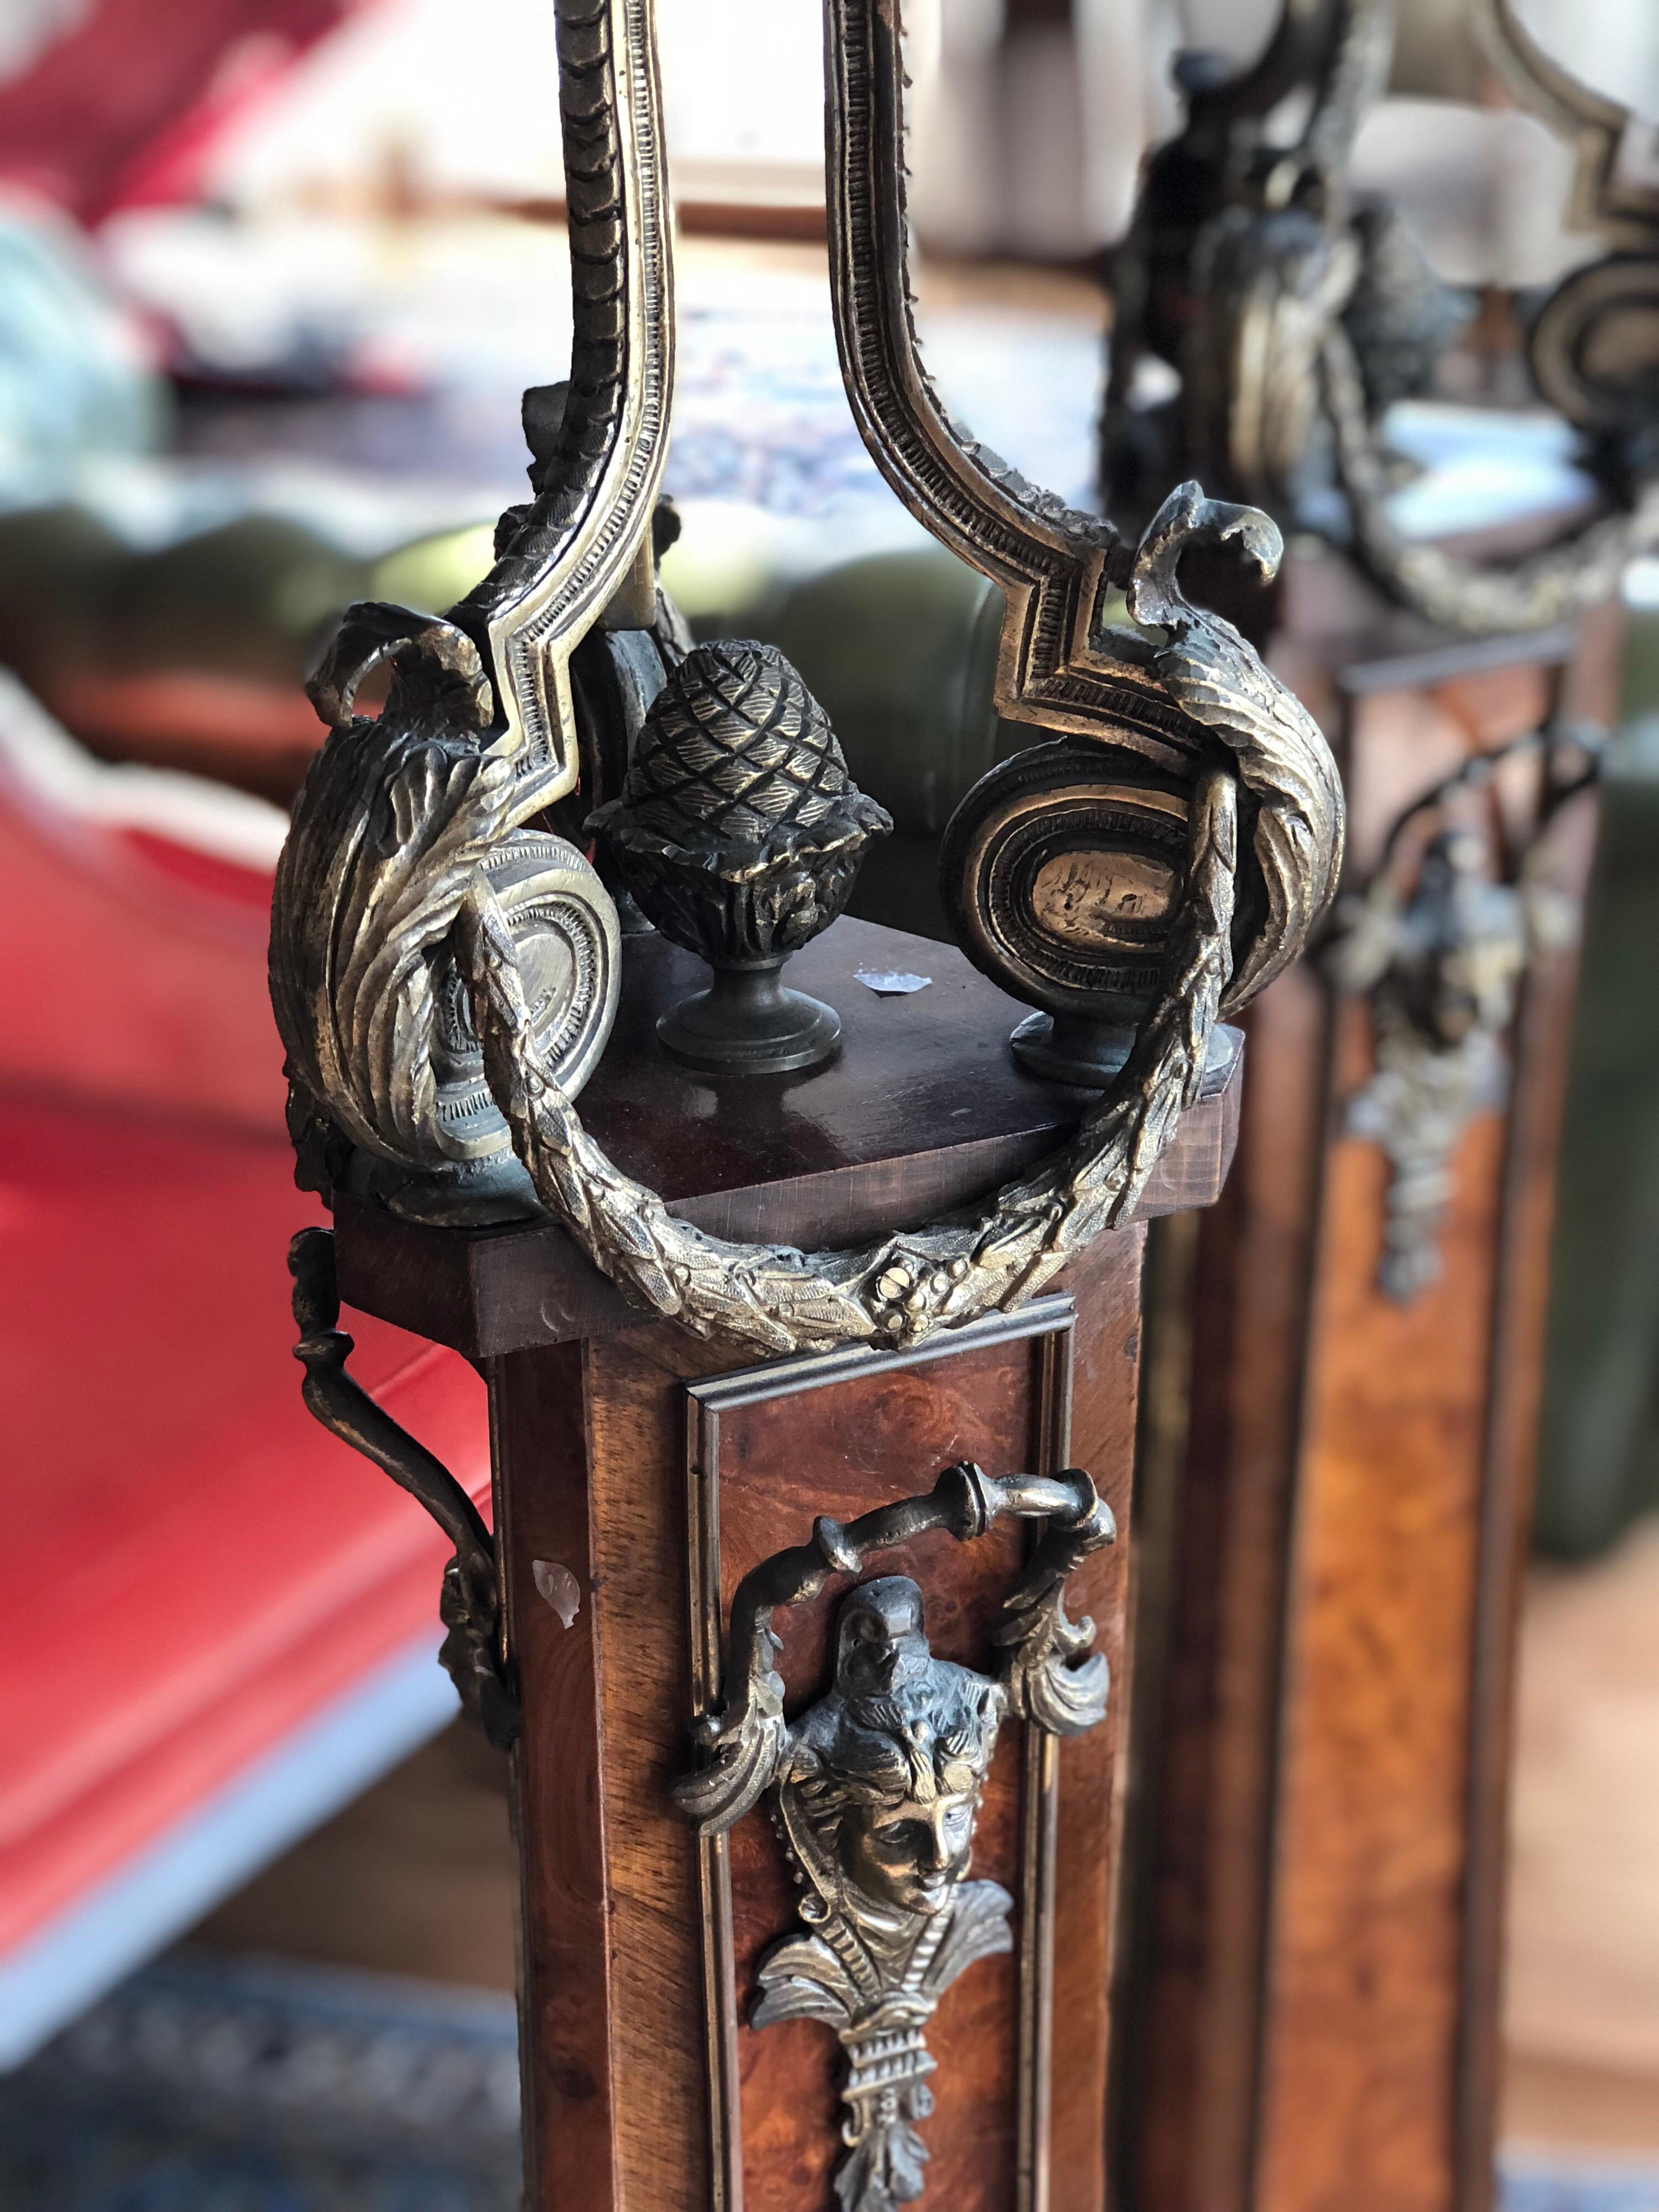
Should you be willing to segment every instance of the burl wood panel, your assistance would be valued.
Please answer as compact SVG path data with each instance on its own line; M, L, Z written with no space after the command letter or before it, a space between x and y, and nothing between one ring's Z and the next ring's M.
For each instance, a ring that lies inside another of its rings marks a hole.
M787 1541L802 1540L817 1510L842 1520L927 1489L939 1468L966 1456L996 1472L1031 1464L1035 1419L1033 1346L1021 1340L861 1382L848 1382L730 1412L721 1419L721 1601L727 1607L740 1577ZM939 2070L930 2080L937 2109L921 2130L931 2150L927 2185L938 2202L978 2212L1013 2204L1017 2007L1014 1959L1009 1955L979 1962L945 1994L927 2035ZM746 2212L825 2212L839 2144L838 2043L826 2027L805 2021L738 2034ZM971 1547L936 1534L882 1555L866 1571L912 1575L924 1591L929 1639L938 1656L985 1670L1001 1601L1019 1574L1023 1530L1005 1522ZM768 1818L758 1811L738 1824L731 1838L737 1986L742 2018L761 1953L794 1924L799 1894ZM1000 1734L975 1839L973 1871L1018 1895L1023 1728L1011 1720ZM830 1685L834 1619L851 1578L837 1577L817 1601L781 1619L788 1711L802 1710Z
M1522 1012L1508 1113L1478 1116L1459 1148L1439 1281L1403 1308L1378 1295L1372 1280L1387 1170L1374 1146L1334 1139L1327 1164L1294 1529L1266 1980L1255 2201L1267 2212L1377 2207L1377 2212L1474 2212L1491 2192L1497 2005L1516 1570L1530 1503L1534 1407L1560 1097L1571 1024L1571 959L1534 963ZM1449 720L1483 750L1534 724L1553 702L1549 670L1493 672L1438 689L1423 735L1440 739ZM1389 720L1356 715L1352 773L1358 788L1404 778L1402 710L1390 701ZM1347 1006L1335 1024L1335 1104L1352 1096L1371 1067L1364 1010ZM1593 802L1584 800L1553 832L1556 882L1582 894L1589 863ZM1531 796L1517 772L1506 795L1512 820L1522 821ZM1360 809L1361 836L1376 836L1389 811L1375 800Z
M733 1364L668 1328L652 1325L572 1347L514 1354L491 1364L504 1516L514 1555L512 1631L526 1696L516 1790L526 1869L525 2069L532 2212L707 2212L709 2167L696 1862L692 1834L668 1794L690 1760L691 1621L686 1566L685 1382ZM1054 2212L1102 2212L1118 1719L1127 1689L1127 1618L1141 1230L1103 1237L1077 1268L1072 1460L1089 1468L1119 1518L1120 1541L1079 1572L1074 1610L1091 1613L1115 1672L1108 1723L1060 1752ZM745 1565L805 1534L819 1510L847 1516L925 1486L952 1458L977 1455L992 1473L1031 1463L1036 1358L1027 1340L722 1414L722 1575L726 1597ZM945 1996L929 2039L940 2062L929 2140L929 2200L968 2212L1012 2212L1016 2006L1012 1960L981 1961ZM836 2040L827 2028L800 2023L740 2033L746 2195L753 2212L823 2212L839 2142ZM872 1569L914 1571L923 1586L936 1650L983 1668L994 1660L988 1629L1018 1567L1018 1532L998 1530L974 1547L932 1537ZM756 1954L793 1923L795 1896L766 1820L756 1814L733 1833L740 2003L747 2004ZM975 1870L1017 1888L1021 1729L1011 1723L1000 1744L975 1848ZM827 1624L848 1583L840 1577L787 1628L784 1663L793 1711L829 1686ZM581 1585L581 1607L568 1630L533 1587L536 1557L568 1566Z
M1572 961L1535 962L1524 997L1509 1113L1480 1117L1462 1146L1441 1282L1402 1309L1374 1289L1387 1166L1375 1147L1341 1135L1341 1113L1371 1068L1365 1009L1333 1006L1306 970L1282 978L1248 1016L1250 1070L1233 1181L1200 1228L1190 1319L1193 1395L1175 1516L1158 1741L1139 1751L1157 1770L1137 1849L1147 1904L1129 1983L1120 2150L1126 2204L1170 2212L1469 2212L1489 2191L1508 1711L1516 1567L1524 1540L1554 1152L1572 1004ZM1551 706L1594 718L1612 712L1617 611L1602 611L1573 636L1465 655L1441 649L1413 664L1316 637L1280 639L1274 654L1340 741L1351 808L1351 881L1364 881L1394 817L1465 757L1534 726ZM1593 806L1581 801L1561 819L1560 879L1583 884ZM1517 763L1498 794L1510 828L1524 831L1534 770Z

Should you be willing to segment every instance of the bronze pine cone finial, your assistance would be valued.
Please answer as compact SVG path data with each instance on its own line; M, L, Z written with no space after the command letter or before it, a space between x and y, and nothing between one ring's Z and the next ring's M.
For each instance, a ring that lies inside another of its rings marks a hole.
M671 1051L711 1072L740 1067L757 1072L813 1065L833 1051L840 1027L832 1010L779 988L776 973L785 959L829 926L844 908L866 844L891 830L890 817L853 783L829 719L790 662L772 646L751 641L714 641L697 647L672 673L645 720L621 796L589 817L589 830L605 840L626 887L664 936L706 958L716 969L715 987L665 1016L659 1030Z
M829 719L790 662L773 646L749 641L716 641L697 647L671 675L647 717L620 799L594 813L589 824L623 855L681 853L691 865L743 881L791 859L815 860L850 845L860 853L870 837L890 830L889 816L853 784Z

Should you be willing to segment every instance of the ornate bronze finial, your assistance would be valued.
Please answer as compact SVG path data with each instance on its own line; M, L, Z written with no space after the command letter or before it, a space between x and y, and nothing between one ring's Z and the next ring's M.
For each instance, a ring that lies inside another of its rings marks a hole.
M1115 789L1139 776L1184 807L1183 865L1146 880L1168 905L1122 1012L1139 1022L1134 1050L1069 1146L969 1216L880 1237L861 1250L804 1253L710 1237L616 1167L582 1127L574 1098L606 1041L617 991L617 919L605 885L544 820L606 749L582 744L571 659L599 622L642 623L654 605L645 566L665 446L672 363L672 304L653 36L648 0L556 0L576 329L568 392L531 406L534 500L507 515L489 576L441 620L375 605L350 610L314 694L331 732L301 796L272 905L271 998L289 1060L294 1125L309 1181L362 1189L414 1211L547 1208L594 1262L649 1310L765 1352L908 1339L1032 1296L1100 1231L1124 1218L1208 1071L1211 1031L1293 957L1333 890L1343 833L1340 784L1319 729L1225 622L1186 599L1177 573L1183 546L1206 540L1271 571L1279 540L1266 518L1179 488L1136 545L1024 481L948 419L921 368L906 292L902 33L895 0L831 0L827 16L832 294L850 403L878 462L930 531L1000 584L1006 599L997 708L1053 732L1054 771ZM1096 854L1118 872L1090 909L1128 921L1127 866L1111 834ZM1062 954L1077 903L1038 866L1039 905ZM378 721L351 712L362 676L390 658L396 680ZM652 664L659 674L680 646L665 635ZM1121 592L1130 625L1109 618Z
M912 1579L892 1576L855 1587L840 1608L835 1686L796 1723L775 1790L781 1829L807 1890L799 1910L809 1933L782 1937L762 1957L750 2023L755 2029L792 2019L817 2019L835 2027L846 2053L844 2155L834 2180L843 2212L882 2212L922 2194L927 2147L915 2125L933 2110L926 2077L936 2069L922 2033L945 1989L979 1959L1011 1949L1011 1894L995 1881L967 1880L980 1799L1007 1700L999 1682L932 1656L924 1632L922 1592Z
M853 784L829 720L791 664L771 645L724 640L696 647L672 673L645 719L623 793L588 818L641 908L666 937L705 957L716 972L713 988L684 1001L659 1020L658 1036L675 1056L708 1073L764 1073L809 1068L830 1058L840 1041L841 1022L834 1009L780 984L785 960L830 925L844 908L868 842L891 831L891 817Z

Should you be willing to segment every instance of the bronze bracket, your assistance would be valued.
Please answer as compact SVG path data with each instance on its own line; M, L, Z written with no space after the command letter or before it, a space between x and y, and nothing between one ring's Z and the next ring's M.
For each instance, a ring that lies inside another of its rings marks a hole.
M456 1547L443 1573L439 1613L447 1632L438 1656L457 1689L464 1710L498 1749L511 1749L520 1730L520 1700L505 1650L496 1557L493 1537L466 1490L444 1466L383 1410L345 1370L354 1340L340 1329L333 1233L320 1227L300 1231L290 1242L288 1263L294 1279L293 1314L301 1334L293 1352L306 1370L301 1391L308 1410L325 1429L376 1464L422 1506Z

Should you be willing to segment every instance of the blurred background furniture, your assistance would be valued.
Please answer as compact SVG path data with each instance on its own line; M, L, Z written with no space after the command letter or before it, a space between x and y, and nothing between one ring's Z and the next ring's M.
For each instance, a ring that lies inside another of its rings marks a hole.
M437 1668L430 1595L442 1547L417 1517L305 1416L294 1391L285 1285L269 1258L307 1207L293 1189L278 1056L262 1000L265 914L282 817L211 784L91 762L5 677L0 692L0 1147L3 1147L4 1443L0 1473L9 1520L0 1701L0 2064L14 2066L99 1995L449 1720L455 1698ZM368 1322L359 1360L386 1401L436 1437L481 1496L489 1480L481 1388L461 1361Z
M1337 743L1351 811L1345 894L1322 952L1251 1012L1252 1083L1239 1172L1184 1263L1171 1249L1148 1324L1181 1377L1143 1431L1145 1495L1166 1548L1141 1585L1143 1793L1130 1831L1143 1881L1127 1930L1124 2184L1133 2202L1284 2212L1327 2203L1478 2207L1493 2185L1516 1611L1529 1527L1553 1198L1579 916L1595 832L1589 794L1556 807L1618 714L1619 565L1600 571L1590 548L1603 505L1632 503L1604 422L1581 421L1582 511L1499 520L1437 569L1387 511L1401 403L1444 404L1438 366L1474 308L1439 287L1387 198L1352 198L1350 152L1388 56L1389 20L1364 6L1287 10L1253 76L1188 55L1186 129L1148 163L1133 228L1118 254L1103 473L1111 499L1141 514L1189 473L1260 501L1304 538L1275 590L1234 608ZM1659 199L1599 269L1652 283ZM1638 411L1625 426L1638 483L1652 438ZM1504 570L1525 553L1553 578L1528 588ZM1577 723L1595 732L1576 763L1553 753ZM1632 390L1644 396L1655 374L1638 341ZM1508 757L1484 780L1466 764Z

